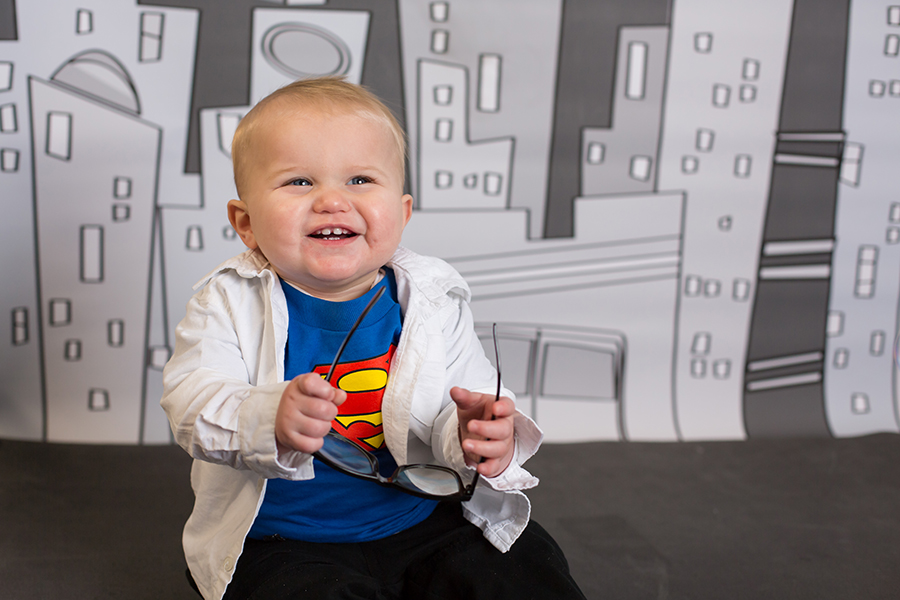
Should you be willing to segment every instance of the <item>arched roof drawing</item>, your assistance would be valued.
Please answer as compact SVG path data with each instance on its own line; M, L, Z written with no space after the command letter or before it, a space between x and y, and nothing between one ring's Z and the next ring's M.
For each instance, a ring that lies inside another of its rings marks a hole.
M54 82L62 84L80 93L135 114L141 114L140 104L134 83L123 65L109 53L99 50L88 50L74 56L60 67L51 77Z
M274 68L291 77L300 77L338 75L347 73L351 63L351 51L343 40L331 32L307 23L286 22L271 27L264 35L262 41L262 49L264 57Z

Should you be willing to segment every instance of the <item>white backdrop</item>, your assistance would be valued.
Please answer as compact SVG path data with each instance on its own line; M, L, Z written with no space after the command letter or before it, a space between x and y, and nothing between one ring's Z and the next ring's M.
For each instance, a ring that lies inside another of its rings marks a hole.
M235 196L228 148L236 123L257 99L297 77L337 72L371 87L395 110L409 132L412 159L408 184L417 209L404 235L405 246L449 260L472 285L474 314L481 325L499 322L506 380L552 441L737 439L782 435L850 436L899 429L894 344L900 289L900 198L895 194L900 127L900 5L883 0L654 0L578 3L561 0L286 0L0 0L0 225L5 252L0 295L0 404L0 437L61 442L169 443L169 429L158 403L163 367L192 285L222 260L244 249L227 222L225 203Z

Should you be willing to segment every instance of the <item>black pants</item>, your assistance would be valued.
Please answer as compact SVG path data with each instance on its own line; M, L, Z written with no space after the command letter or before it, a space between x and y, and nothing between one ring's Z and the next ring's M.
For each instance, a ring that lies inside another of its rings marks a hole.
M584 600L584 596L570 576L565 556L550 535L533 520L509 551L502 554L483 537L481 530L464 519L459 503L441 503L426 520L407 530L383 539L369 542L345 544L314 543L284 540L270 541L247 540L232 580L224 600L337 599L384 600L500 600L504 599L527 600Z

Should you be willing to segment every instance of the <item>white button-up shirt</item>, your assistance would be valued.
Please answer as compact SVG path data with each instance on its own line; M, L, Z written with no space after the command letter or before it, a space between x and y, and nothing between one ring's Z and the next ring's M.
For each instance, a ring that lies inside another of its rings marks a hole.
M275 416L284 388L284 358L289 312L278 278L261 253L249 250L219 266L194 287L204 286L188 303L186 315L177 328L174 354L164 370L164 393L162 401L177 442L195 458L190 479L197 501L183 533L187 564L205 599L220 599L230 581L245 538L263 500L267 478L302 480L314 477L312 455L299 452L277 453L275 437ZM398 464L435 462L462 472L468 471L459 440L457 413L448 391L454 386L494 394L497 377L475 333L469 304L470 292L463 278L445 262L399 248L388 265L394 270L404 325L382 402L385 442ZM536 486L538 481L520 466L537 451L543 435L534 422L520 413L515 416L516 454L510 466L495 478L484 478L470 501L461 505L465 517L483 530L485 537L502 552L508 550L529 521L530 503L521 490ZM505 387L502 394L515 398Z

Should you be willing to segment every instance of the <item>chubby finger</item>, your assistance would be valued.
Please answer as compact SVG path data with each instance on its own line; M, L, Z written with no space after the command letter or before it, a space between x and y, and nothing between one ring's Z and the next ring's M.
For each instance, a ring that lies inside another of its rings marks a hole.
M326 400L338 406L346 400L346 393L327 382L319 375L314 373L307 373L296 377L293 379L301 393L309 396Z
M511 439L513 435L514 425L511 418L504 417L493 420L472 420L467 423L467 430L469 433L482 438L497 440L502 440Z

